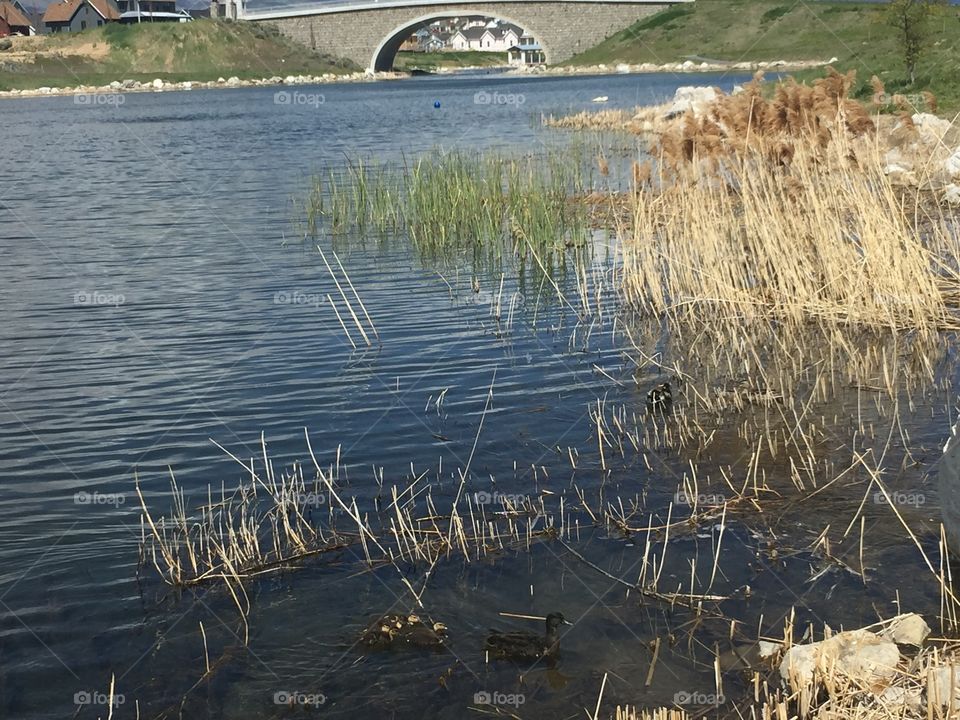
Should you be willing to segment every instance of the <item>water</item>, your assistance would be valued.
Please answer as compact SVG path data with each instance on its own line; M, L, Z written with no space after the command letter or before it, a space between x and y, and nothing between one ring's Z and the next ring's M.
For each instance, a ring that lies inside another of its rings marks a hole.
M669 704L677 691L713 692L712 646L728 636L727 620L706 621L688 641L687 615L641 599L550 542L470 564L442 562L428 584L428 611L451 628L450 654L363 654L353 643L372 615L410 609L410 597L392 568L365 572L355 549L250 584L249 646L233 602L220 586L170 593L148 566L137 573L141 518L134 478L156 514L169 508L169 470L189 493L239 482L244 473L211 440L243 459L260 456L261 432L277 465L306 457L304 428L324 465L341 456L348 492L367 508L375 492L374 467L390 486L442 465L435 496L455 495L454 470L466 467L475 441L470 491L565 494L576 505L575 486L596 492L600 476L589 409L601 396L640 410L654 371L632 384L632 367L609 327L571 341L575 320L555 302L531 303L535 289L509 284L526 298L513 327L504 333L468 289L471 266L422 260L403 243L348 243L341 256L380 333L383 347L353 352L324 298L337 291L315 251L299 242L295 199L308 192L310 173L358 155L393 162L452 149L492 148L524 154L570 141L570 136L540 128L540 115L595 107L589 99L606 94L614 108L666 98L690 77L653 75L562 78L448 77L359 85L125 95L120 106L76 106L70 98L45 98L0 105L0 123L18 161L6 163L0 182L0 238L8 272L0 290L4 314L0 383L0 716L23 718L104 717L111 674L123 699L113 717L170 717L252 718L312 715L458 718L486 692L513 696L522 717L566 717L594 707L603 673L610 672L604 703ZM732 592L746 584L770 590L727 603L723 610L770 631L797 597L802 621L871 619L870 603L890 601L889 587L868 586L842 569L805 586L817 559L811 551L773 560L759 551L768 538L761 522L728 527L716 592ZM557 668L484 663L481 649L488 626L539 629L538 624L502 618L499 611L544 615L558 608L574 621ZM666 451L653 471L629 453L606 482L625 498L648 494L658 513L666 507L686 460ZM582 525L577 546L583 556L621 578L638 577L643 540ZM676 537L667 573L671 590L690 581L686 557L713 554L718 529ZM946 412L942 397L912 434L932 463ZM916 552L890 538L877 534L877 556L919 568ZM825 507L848 519L859 498L825 494ZM717 463L744 463L733 437L713 450ZM204 626L215 673L194 690L205 664L200 621ZM936 592L925 585L910 592L923 609L937 608ZM655 638L664 640L653 684L645 685ZM695 81L729 87L745 78L710 76ZM275 702L278 692L309 703L291 708ZM571 473L567 447L580 451L582 469ZM799 538L807 521L801 513L791 521ZM903 488L922 481L922 469L907 475ZM495 372L495 402L483 412ZM932 500L916 517L932 516ZM497 291L487 275L483 293Z

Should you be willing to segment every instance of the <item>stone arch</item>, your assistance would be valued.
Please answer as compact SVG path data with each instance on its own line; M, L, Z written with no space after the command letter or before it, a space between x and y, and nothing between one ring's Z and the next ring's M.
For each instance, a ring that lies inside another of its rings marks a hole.
M545 38L528 22L515 19L489 9L484 10L466 7L461 8L438 10L404 22L389 33L378 45L373 53L369 66L373 71L385 71L391 69L395 57L401 45L411 34L437 20L451 17L476 16L500 19L522 28L526 32L531 34L540 44L544 51L545 59L548 64L551 60L551 53L545 42Z

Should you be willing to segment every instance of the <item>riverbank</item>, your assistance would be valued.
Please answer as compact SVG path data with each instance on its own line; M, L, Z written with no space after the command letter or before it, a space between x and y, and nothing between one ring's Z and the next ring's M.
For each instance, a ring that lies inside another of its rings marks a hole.
M164 84L192 83L217 83L219 78L253 82L267 78L343 76L362 71L356 64L311 50L281 35L272 27L259 24L200 19L189 23L145 23L141 25L110 24L80 32L5 39L0 49L0 91L28 91L43 88L109 88L113 82L147 85L159 78Z
M775 58L831 58L839 71L858 70L858 82L851 90L854 97L871 96L870 76L877 75L891 93L907 94L930 90L940 98L942 108L960 108L960 34L956 30L960 8L945 5L941 16L929 22L914 84L908 79L896 30L891 26L883 4L858 2L829 2L785 4L776 0L710 0L703 2L678 4L640 21L563 64L571 67L657 64L661 65L757 63Z

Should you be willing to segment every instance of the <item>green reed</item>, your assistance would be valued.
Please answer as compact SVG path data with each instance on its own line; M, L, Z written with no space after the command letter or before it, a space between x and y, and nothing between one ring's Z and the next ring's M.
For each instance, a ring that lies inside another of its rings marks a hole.
M384 236L405 235L424 254L469 250L499 260L506 252L525 259L534 254L538 262L551 264L569 248L586 247L590 229L587 209L576 198L584 192L588 167L577 154L568 152L516 157L477 153L428 154L412 163L388 165L353 159L337 170L330 169L316 177L307 206L307 231L314 236L322 233L334 236L353 234L364 236L373 231Z

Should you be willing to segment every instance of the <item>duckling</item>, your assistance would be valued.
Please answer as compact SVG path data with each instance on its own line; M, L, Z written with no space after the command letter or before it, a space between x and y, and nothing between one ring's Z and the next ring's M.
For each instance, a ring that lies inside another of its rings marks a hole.
M546 618L546 634L542 637L525 631L509 632L492 631L485 644L485 649L490 656L497 659L536 660L555 656L559 650L559 627L564 624L571 625L561 613L551 613Z
M426 623L417 615L388 614L377 619L364 630L360 639L361 643L371 649L380 650L398 646L409 646L432 649L438 649L443 646L447 632L446 626L439 622Z
M653 412L666 412L672 404L672 391L670 382L664 382L651 389L647 394L647 409Z

